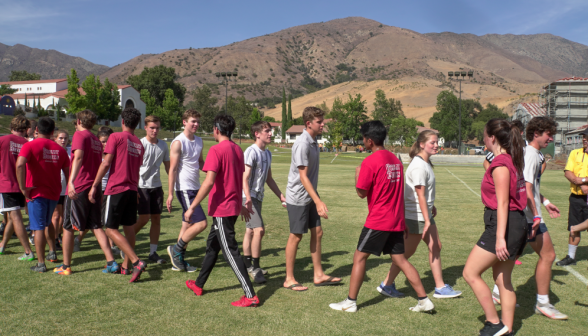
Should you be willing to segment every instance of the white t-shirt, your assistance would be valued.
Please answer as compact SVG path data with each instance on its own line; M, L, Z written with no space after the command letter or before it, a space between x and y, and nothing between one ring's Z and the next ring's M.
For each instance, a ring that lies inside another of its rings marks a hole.
M163 162L168 162L170 161L168 145L164 141L160 140L155 144L150 143L144 136L141 140L141 142L145 150L143 157L143 162L140 168L139 177L139 188L157 188L162 186L160 175L160 167Z
M61 172L61 181L62 189L61 191L60 196L65 196L66 194L67 180L62 170ZM66 150L69 158L71 159L71 147L66 147Z
M251 197L263 202L264 192L264 188L267 178L268 172L271 166L272 156L270 151L266 149L262 151L256 144L254 144L245 150L244 157L244 161L246 165L251 167L250 177L248 181ZM245 199L245 195L243 191L243 196Z
M199 164L199 160L203 147L203 143L201 138L194 136L194 140L190 141L182 131L172 142L172 146L174 142L179 141L181 145L181 153L178 164L178 175L175 182L174 190L179 191L198 190L200 187L199 173L200 169Z
M415 189L415 186L425 186L425 197L427 201L429 214L429 218L432 218L432 210L435 198L435 176L431 165L418 156L414 156L405 173L405 188L404 192L405 210L405 218L420 221L424 221L424 220L418 201L418 196Z
M105 191L109 177L110 168L106 173L102 179L102 183L101 181L102 187L102 191ZM102 160L103 162L103 159Z
M541 208L540 183L542 163L544 158L541 152L532 146L528 145L525 149L524 160L524 167L523 174L525 182L532 183L533 185L533 193L538 216L542 216ZM532 211L527 206L524 210L528 223L532 223L534 215ZM544 223L543 218L540 222Z

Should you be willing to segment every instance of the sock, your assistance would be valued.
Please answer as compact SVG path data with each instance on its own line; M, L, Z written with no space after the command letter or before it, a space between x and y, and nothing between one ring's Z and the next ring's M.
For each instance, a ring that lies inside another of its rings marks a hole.
M442 287L435 287L436 290L441 290L446 287L444 286Z
M497 294L500 294L498 286L495 284L494 287L493 292Z
M74 238L75 240L75 241L79 242L79 241L78 237L80 236L78 236Z
M150 244L150 255L151 255L156 252L158 245L156 244Z
M114 260L112 261L107 261L107 266L112 266L114 262Z
M428 297L426 296L424 297L418 297L419 302L420 301L428 299Z
M549 296L547 295L541 295L537 294L537 301L541 304L548 304L549 302Z
M71 265L67 265L63 264L63 268L64 270L71 267L69 266Z
M252 258L253 263L253 267L256 269L260 268L259 262L260 258L259 257L257 258Z
M243 258L243 260L245 264L246 268L248 268L252 267L252 258L253 257L244 255Z
M356 302L357 299L353 299L348 296L347 300L349 301Z
M43 263L39 262L38 264L39 268L41 266L45 266L45 263Z
M137 262L132 263L133 266L137 266L139 264L140 260L135 261Z
M178 241L178 243L176 245L177 251L181 251L186 249L187 243L185 242L180 238Z
M570 258L575 259L575 258L577 247L578 246L569 244L568 247L568 256L569 254Z

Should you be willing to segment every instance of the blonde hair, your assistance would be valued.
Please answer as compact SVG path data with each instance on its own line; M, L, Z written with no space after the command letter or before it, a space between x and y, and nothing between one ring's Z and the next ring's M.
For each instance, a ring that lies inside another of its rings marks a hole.
M422 150L420 146L421 143L424 143L428 141L433 135L437 136L437 133L431 130L425 130L420 133L419 134L415 142L411 147L409 154L410 158L413 158L419 154Z

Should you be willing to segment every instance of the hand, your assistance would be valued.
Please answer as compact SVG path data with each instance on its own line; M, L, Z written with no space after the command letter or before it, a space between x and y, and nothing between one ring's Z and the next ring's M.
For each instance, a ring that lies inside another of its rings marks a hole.
M540 224L541 220L540 218L536 218L538 219L534 219L532 227L531 232L528 233L528 237L529 239L533 239L535 237Z
M507 249L507 245L505 239L498 239L496 242L496 254L499 261L506 261L510 255L509 254Z
M327 207L325 203L321 201L320 201L316 204L318 215L321 217L325 219L328 219L328 211Z
M546 208L547 209L549 213L551 218L556 218L560 216L560 210L552 203L551 203L547 205Z
M33 200L30 196L30 191L37 187L27 187L23 190L22 188L21 191L23 195L24 195L26 200L30 201L34 201Z
M191 207L187 209L184 215L184 221L188 223L191 223L191 217L194 211ZM168 197L168 202L169 202L169 198ZM169 209L172 207L168 208ZM167 203L169 204L171 203Z
M94 186L92 186L88 194L88 198L90 202L94 204L96 202L95 198L96 190Z
M241 209L241 220L244 221L249 222L251 218L251 214L253 214L253 211L248 209L246 206L242 206Z
M431 223L430 225L430 221L425 221L425 224L423 229L422 238L424 240L428 232L428 228L429 230Z
M247 199L244 205L244 206L248 212L252 214L254 213L253 210L252 200L250 198L248 199Z
M434 218L437 214L437 210L435 206L433 206L432 211L432 217Z
M73 200L77 200L78 196L75 190L75 188L73 183L69 183L68 186L68 194L69 198Z
M580 183L580 187L582 191L584 194L588 194L588 185L584 185Z
M284 195L282 193L280 196L280 201L282 202L282 206L285 208L287 208L286 201L286 199Z
M170 192L170 194L168 196L166 203L168 211L168 213L171 213L172 208L173 196Z

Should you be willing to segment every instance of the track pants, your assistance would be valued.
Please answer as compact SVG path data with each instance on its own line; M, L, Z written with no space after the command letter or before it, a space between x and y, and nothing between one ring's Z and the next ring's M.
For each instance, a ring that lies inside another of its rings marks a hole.
M206 252L196 284L198 287L203 288L210 274L216 263L220 251L222 250L224 258L229 264L241 284L247 298L252 298L256 295L249 277L244 263L240 255L238 243L235 238L235 232L234 227L238 216L230 217L213 217L213 221L207 241L207 247Z

